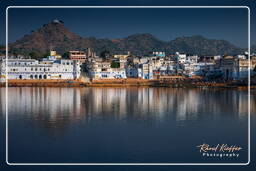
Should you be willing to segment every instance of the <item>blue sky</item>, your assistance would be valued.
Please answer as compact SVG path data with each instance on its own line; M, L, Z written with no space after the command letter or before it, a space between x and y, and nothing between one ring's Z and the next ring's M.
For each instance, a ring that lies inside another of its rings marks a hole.
M28 34L33 30L40 28L43 24L47 23L56 18L63 20L65 22L65 26L71 31L85 37L108 38L110 39L121 38L134 34L141 33L150 33L162 40L169 41L177 37L182 36L201 35L208 38L219 39L224 39L229 41L239 47L247 47L248 37L248 23L247 19L248 15L248 11L246 8L226 9L176 9L173 8L169 9L9 9L9 41L12 42L22 37L23 35ZM137 1L133 4L127 3L113 3L105 4L100 1L79 1L75 0L71 1L60 1L56 0L47 2L40 0L36 3L28 1L6 3L2 7L9 5L93 5L158 5L151 1ZM160 1L159 5L197 5L201 4L204 5L249 5L244 3L239 4L226 0L221 1L217 4L210 0L208 4L203 1L193 1L198 3L191 4L191 0L180 1L185 3L179 4L178 1L171 1L172 3L167 4ZM5 38L5 34L1 31L0 37L1 39L0 43L4 44ZM0 17L4 17L2 12ZM256 40L252 38L252 43ZM252 12L256 11L252 8Z

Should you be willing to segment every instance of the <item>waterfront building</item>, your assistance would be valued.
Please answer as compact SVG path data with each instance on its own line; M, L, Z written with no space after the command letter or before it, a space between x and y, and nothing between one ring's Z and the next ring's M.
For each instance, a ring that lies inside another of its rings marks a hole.
M0 65L1 81L5 81L6 77L6 69L7 69L8 75L8 79L62 79L77 79L79 78L81 73L80 69L80 65L79 61L69 60L54 60L56 61L51 60L51 55L48 60L40 61L33 59L8 59L7 62L7 68L6 66L6 59L0 61Z
M132 78L150 79L153 79L153 68L152 64L148 63L145 63L141 64L137 64L132 67L126 67L126 73L127 77Z
M86 69L88 72L88 76L92 79L109 79L122 78L126 78L126 73L125 69L124 64L123 62L115 63L117 61L111 61L109 60L107 61L100 58L90 58L86 63ZM117 67L114 67L113 63L114 63L120 66Z
M220 69L221 69L223 74L223 78L227 80L234 79L236 76L237 71L236 64L236 59L232 56L224 56L220 61Z
M215 63L203 62L199 62L197 63L188 63L184 64L184 74L190 77L195 76L205 76L206 74L215 70Z
M236 68L237 66L237 72L238 70L236 77L235 75L235 79L244 79L248 78L248 73L249 69L252 76L254 75L256 71L255 72L256 62L256 56L252 56L250 60L241 58L237 59L236 66L237 64Z
M138 76L139 78L146 79L153 79L153 68L152 64L148 63L144 63L144 64L139 65Z
M86 59L86 55L84 51L69 51L69 59L73 60L77 60L81 62L79 63L85 63Z
M127 66L129 67L126 67L125 71L126 69L126 76L129 78L139 78L139 73L141 72L141 68L140 70L139 68L134 66L133 67Z
M232 56L226 56L220 60L220 69L222 70L223 76L224 79L228 79L235 80L244 79L248 78L248 71L250 70L251 73L253 73L253 70L256 63L256 57L251 57L251 61L246 58L244 60L244 57L240 58L236 58Z
M173 61L169 59L161 60L161 59L159 60L154 60L151 62L153 66L153 72L154 76L156 76L171 75L175 74L176 68L177 70L177 66L175 62L176 61Z

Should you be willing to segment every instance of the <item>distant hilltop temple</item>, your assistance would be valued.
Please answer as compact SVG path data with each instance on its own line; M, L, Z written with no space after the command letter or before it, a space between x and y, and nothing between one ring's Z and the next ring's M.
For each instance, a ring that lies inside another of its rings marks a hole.
M55 19L51 22L56 23L63 24L65 23L61 20Z

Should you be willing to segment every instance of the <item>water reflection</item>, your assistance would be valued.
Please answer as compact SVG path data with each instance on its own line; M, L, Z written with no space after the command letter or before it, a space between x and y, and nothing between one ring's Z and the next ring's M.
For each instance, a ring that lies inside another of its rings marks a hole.
M238 144L244 148L240 158L233 159L229 158L222 161L247 161L247 115L248 97L246 91L228 90L177 89L167 88L44 88L36 87L32 88L26 87L20 88L8 88L8 116L9 153L10 161L15 162L87 162L181 162L203 162L195 147L199 144L206 142L213 144L221 143ZM4 117L5 109L5 88L0 88L1 97L0 101L1 113L0 117ZM251 111L254 116L256 97L254 93L251 99ZM216 131L219 134L211 134Z
M68 121L69 122L80 120L88 121L95 120L114 120L127 121L131 120L156 121L160 121L168 119L179 121L194 120L208 118L213 118L217 119L224 116L228 117L247 118L248 98L246 91L226 90L211 90L189 89L155 88L49 88L37 87L31 88L27 87L19 88L9 88L8 93L8 105L10 118L25 117L52 123ZM5 88L1 88L1 100L0 102L2 113L5 113ZM256 100L254 95L252 95L251 102L252 112L256 110L254 105Z

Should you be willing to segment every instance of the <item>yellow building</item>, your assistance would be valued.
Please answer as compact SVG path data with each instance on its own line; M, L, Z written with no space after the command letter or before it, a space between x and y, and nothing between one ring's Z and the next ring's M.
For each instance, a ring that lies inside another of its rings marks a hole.
M61 59L61 55L58 55L56 51L52 50L50 52L50 56L53 58L57 59Z

